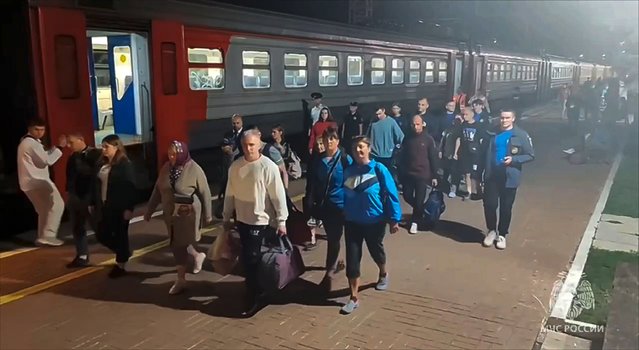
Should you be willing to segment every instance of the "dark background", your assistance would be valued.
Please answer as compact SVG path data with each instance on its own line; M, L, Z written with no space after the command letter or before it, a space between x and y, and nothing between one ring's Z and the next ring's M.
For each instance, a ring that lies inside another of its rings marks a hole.
M467 42L512 51L534 54L545 53L606 64L612 64L637 54L638 1L468 1L378 0L370 2L373 15L350 20L352 24L379 28L418 37L425 37ZM333 21L349 23L349 8L366 0L218 0L225 3Z

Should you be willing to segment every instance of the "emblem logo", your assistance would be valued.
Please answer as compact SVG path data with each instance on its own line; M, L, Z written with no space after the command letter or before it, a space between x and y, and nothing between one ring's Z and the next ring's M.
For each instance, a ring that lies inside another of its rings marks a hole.
M517 147L513 147L511 151L512 154L518 154L519 152L519 148Z

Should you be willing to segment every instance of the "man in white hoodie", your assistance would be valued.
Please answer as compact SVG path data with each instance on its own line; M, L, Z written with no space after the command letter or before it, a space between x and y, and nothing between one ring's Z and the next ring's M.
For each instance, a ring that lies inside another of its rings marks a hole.
M58 146L46 150L40 141L46 130L46 124L41 118L29 122L27 135L22 138L17 151L17 163L20 188L30 200L38 215L38 225L36 245L60 246L64 243L56 237L64 209L64 202L54 183L50 180L49 167L62 157L62 149L67 143L67 138L63 134L59 139Z

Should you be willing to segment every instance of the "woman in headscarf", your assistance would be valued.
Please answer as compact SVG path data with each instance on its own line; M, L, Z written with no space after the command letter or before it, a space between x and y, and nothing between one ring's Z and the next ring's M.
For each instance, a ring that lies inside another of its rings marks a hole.
M183 291L186 283L185 279L187 262L189 255L193 257L194 261L193 273L198 273L201 269L206 255L196 251L193 245L201 239L200 229L203 223L208 224L212 222L212 212L211 195L206 175L200 166L191 159L186 143L179 141L172 141L168 150L168 160L160 171L152 194L149 200L146 213L144 217L148 222L157 206L161 203L170 239L170 243L177 267L177 280L170 289L169 294L177 294Z

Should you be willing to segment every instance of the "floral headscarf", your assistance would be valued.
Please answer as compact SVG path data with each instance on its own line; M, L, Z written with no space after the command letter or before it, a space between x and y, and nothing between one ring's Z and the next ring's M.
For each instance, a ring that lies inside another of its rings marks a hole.
M175 187L176 182L182 174L184 165L191 159L187 144L183 142L175 140L171 142L171 146L176 149L176 160L174 165L170 169L169 179L172 187Z

